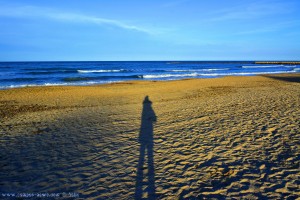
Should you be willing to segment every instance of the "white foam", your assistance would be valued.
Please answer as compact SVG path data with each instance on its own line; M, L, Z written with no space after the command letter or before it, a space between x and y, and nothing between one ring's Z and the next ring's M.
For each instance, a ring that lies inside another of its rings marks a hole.
M83 81L82 82L70 83L46 83L42 85L38 85L41 86L70 86L75 85L73 86L80 85L87 85L100 84L109 83L118 82L122 82L120 81L86 81L88 82Z
M66 85L70 85L72 84L64 83L45 83L42 85L38 85L41 86L61 86Z
M245 72L229 73L218 73L202 74L199 75L203 76L242 76L253 75L268 74L273 74L288 73L293 73L293 71L277 71L273 72Z
M0 86L0 89L5 89L14 88L29 87L40 86L36 84L25 84L23 85L14 85L4 86Z
M241 67L246 69L250 69L254 68L252 69L259 68L274 68L283 67L290 68L295 66L291 66L287 65L288 66L282 65L263 65L257 66L253 65L255 66L243 66Z
M229 70L229 68L215 68L217 69L213 68L211 69L196 69L182 70L171 70L169 71L178 72L199 72L204 71L202 72L207 71L216 71Z
M0 86L0 89L10 89L15 88L32 87L36 87L53 86L71 86L86 85L103 84L113 83L118 82L123 82L121 81L88 81L88 82L70 83L52 83L34 84L30 84L14 85L4 86Z
M300 68L294 68L293 71L295 72L299 72L300 70Z
M123 69L119 69L121 70L77 70L79 74L80 73L98 73L113 72L121 72L125 70Z
M153 78L162 78L177 77L192 77L199 76L199 74L197 73L193 73L191 74L168 74L152 75L145 75L142 77L147 79Z
M296 71L276 71L274 72L242 72L224 73L200 73L182 74L169 74L151 75L146 75L142 76L146 79L164 78L181 77L188 77L205 76L243 76L252 75L269 74L273 74L288 73L292 73Z

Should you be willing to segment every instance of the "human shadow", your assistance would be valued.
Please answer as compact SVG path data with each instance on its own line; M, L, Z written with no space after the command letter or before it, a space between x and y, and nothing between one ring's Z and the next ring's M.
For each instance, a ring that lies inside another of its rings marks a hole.
M143 108L141 118L141 125L139 134L140 152L138 164L137 169L136 183L135 194L135 200L142 199L156 199L155 190L155 175L154 164L153 145L154 147L153 140L153 123L155 123L157 119L154 111L152 107L152 102L150 101L148 96L146 96L143 102ZM148 193L147 198L143 198L143 193ZM147 172L144 174L144 170ZM147 163L144 161L147 160Z

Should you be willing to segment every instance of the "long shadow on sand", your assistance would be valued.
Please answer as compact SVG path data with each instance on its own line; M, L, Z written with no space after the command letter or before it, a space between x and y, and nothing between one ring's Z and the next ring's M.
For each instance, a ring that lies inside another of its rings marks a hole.
M139 136L140 148L140 152L138 164L137 169L136 186L135 191L135 200L141 199L145 199L143 193L148 193L146 200L147 199L155 199L155 174L154 167L153 144L153 123L156 122L156 116L154 111L152 107L152 102L150 101L148 96L146 96L143 102L143 107L141 119L141 124ZM147 165L145 162L147 156ZM144 170L147 172L144 174Z
M265 76L265 77L274 79L282 81L291 82L293 82L300 83L300 78L299 74L297 77L297 75L283 76L276 76L269 75Z

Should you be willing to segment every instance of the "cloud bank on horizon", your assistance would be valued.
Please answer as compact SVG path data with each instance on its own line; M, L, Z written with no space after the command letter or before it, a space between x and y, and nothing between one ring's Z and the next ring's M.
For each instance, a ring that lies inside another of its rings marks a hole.
M296 8L300 6L298 0L279 0L243 1L231 0L227 1L215 0L208 2L200 2L196 0L178 0L141 2L136 0L123 1L119 0L113 2L101 1L55 1L43 2L34 0L26 1L16 0L0 1L0 22L2 29L0 33L0 61L47 60L51 61L58 60L279 60L300 60L300 15Z

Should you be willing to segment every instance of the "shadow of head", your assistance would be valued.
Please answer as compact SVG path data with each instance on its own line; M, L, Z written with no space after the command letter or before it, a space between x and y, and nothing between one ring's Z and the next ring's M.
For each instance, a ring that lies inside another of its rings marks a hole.
M150 101L148 94L146 97L145 95L145 98L143 102L144 104L147 103L151 103L149 104L153 103Z
M152 102L150 100L148 95L146 96L145 97L143 103L142 119L142 124L144 124L143 122L146 122L143 120L150 120L154 122L156 122L157 118L155 113L152 107Z

